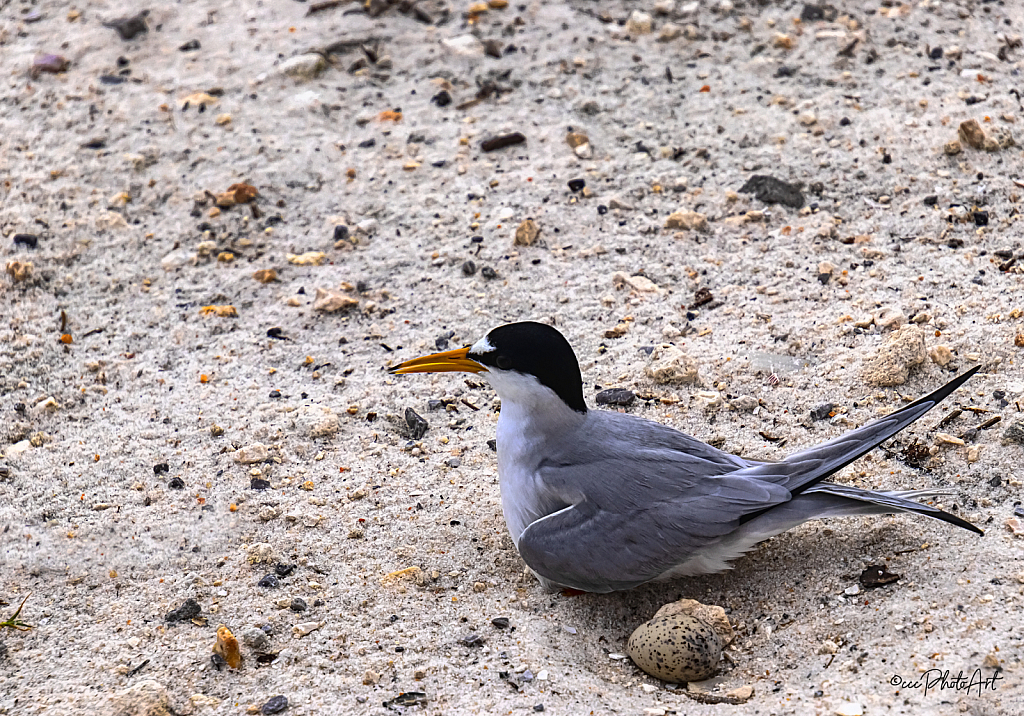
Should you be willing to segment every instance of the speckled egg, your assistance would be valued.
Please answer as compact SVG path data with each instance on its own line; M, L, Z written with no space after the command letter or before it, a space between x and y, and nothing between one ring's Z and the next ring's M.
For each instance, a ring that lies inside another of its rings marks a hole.
M685 614L678 613L667 616L657 617L639 626L631 635L627 647L627 652L637 666L650 675L667 682L680 683L707 679L714 674L721 657L723 646L721 638L712 626L701 620Z

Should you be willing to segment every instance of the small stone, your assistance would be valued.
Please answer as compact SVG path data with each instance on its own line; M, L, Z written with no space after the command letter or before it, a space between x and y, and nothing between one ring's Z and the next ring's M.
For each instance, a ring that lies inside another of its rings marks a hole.
M32 262L11 261L6 264L5 271L12 279L14 283L25 281L33 274L34 266Z
M874 588L897 582L901 577L901 575L888 572L887 568L883 565L870 565L863 570L859 576L858 580L861 585L868 588Z
M491 620L491 622L496 628L501 629L505 629L510 626L510 622L509 618L505 617L498 617Z
M482 57L484 54L484 45L478 38L471 34L466 34L443 40L441 44L453 53L457 55L469 57L474 56Z
M362 681L363 684L369 686L375 685L380 682L381 677L378 673L372 670L365 670Z
M652 31L652 18L650 14L638 10L634 10L629 17L626 24L627 30L630 34L635 35L650 34Z
M499 276L493 267L486 266L481 269L481 276L487 280L491 280L495 279Z
M340 427L338 416L328 407L315 405L307 406L299 407L295 414L295 424L301 434L306 437L315 438L327 438L332 437L339 431Z
M116 30L122 40L128 41L134 39L137 35L148 32L148 26L146 22L146 18L149 14L149 10L144 10L133 16L116 19L112 21L103 22L103 26Z
M583 159L588 159L592 158L593 154L591 146L589 143L584 143L574 148L574 152L577 157Z
M466 260L461 266L461 270L464 275L470 276L476 273L477 267L474 261L470 260Z
M906 325L890 334L875 354L864 361L862 372L864 379L868 384L883 387L890 387L904 384L908 378L910 369L923 363L927 356L925 345L924 331L916 325Z
M943 144L943 152L949 156L954 156L959 154L963 151L961 142L958 140L952 140Z
M659 288L655 283L645 276L641 275L629 275L623 272L616 272L612 277L612 282L615 287L620 289L626 287L634 291L642 293L655 293L659 292Z
M814 125L817 121L816 115L812 112L806 112L799 115L798 120L801 124L805 126L809 126Z
M481 142L481 150L484 152L489 152L516 145L525 143L527 141L526 136L519 132L514 132L506 134L489 137Z
M309 622L297 624L292 627L292 634L300 638L306 636L314 631L318 630L327 623L323 621L318 622Z
M738 191L742 193L751 193L760 201L771 204L779 203L797 209L802 208L805 202L804 197L800 189L799 185L786 182L769 175L754 175L749 178Z
M890 307L884 307L873 314L874 323L882 330L892 330L900 327L907 323L906 316L898 309Z
M273 269L262 269L254 272L253 278L260 283L267 284L278 280L277 271Z
M608 208L614 210L618 210L631 211L635 209L634 205L616 196L612 196L608 202Z
M230 668L235 669L240 667L242 658L237 640L232 633L227 627L222 626L217 629L217 639L212 651L224 660Z
M429 428L428 422L410 407L405 410L404 417L410 432L410 437L414 440L419 440L425 435Z
M1005 442L1014 442L1024 444L1024 417L1018 417L1010 422L1004 430L1002 434L1002 440Z
M326 253L318 251L311 251L301 254L286 254L286 260L293 265L306 266L318 266L323 264L326 259Z
M332 313L340 311L349 311L359 306L358 299L353 298L341 291L333 289L325 289L321 287L317 287L313 305L314 310L326 313Z
M485 643L484 638L475 632L469 632L471 633L465 634L458 639L459 644L469 647L482 647Z
M595 401L599 405L626 406L631 404L635 401L636 395L630 390L621 388L604 389L596 395Z
M672 229L693 230L703 232L707 232L709 227L706 215L702 213L689 211L678 211L670 214L665 223L665 228Z
M583 132L576 131L574 132L568 132L566 135L565 140L569 147L575 149L581 145L589 143L588 135Z
M666 22L660 28L657 39L660 42L668 42L676 39L683 34L683 27L672 22Z
M300 597L296 597L291 600L289 605L289 609L294 612L303 612L307 610L308 606L306 602Z
M261 443L254 443L237 450L234 454L234 461L241 464L255 464L265 462L269 459L269 448L265 445Z
M533 219L525 219L517 228L515 232L514 245L519 246L532 246L535 242L540 232L540 230Z
M605 338L612 339L621 337L628 332L630 325L628 322L623 321L619 321L614 327L605 331L603 335Z
M697 383L699 379L697 362L677 347L669 345L663 345L656 348L651 355L651 363L645 369L646 375L657 383L662 384L690 384Z
M177 608L167 613L164 620L169 623L174 623L182 621L187 621L199 616L201 612L201 606L192 598L188 598Z
M742 704L749 700L754 694L754 687L749 685L744 685L731 690L725 693L725 698L730 699L732 704ZM723 0L723 6L727 0Z
M833 641L827 640L822 643L817 652L820 655L825 655L836 654L839 649L839 645Z
M34 80L42 73L58 74L67 70L70 66L70 61L59 55L44 53L39 53L33 59L29 73Z
M278 588L280 584L279 578L274 574L268 574L259 580L258 585L259 587L268 588Z
M976 119L971 119L960 123L958 130L959 140L976 149L983 149L986 135L979 123Z
M473 591L477 593L481 593L486 591L486 584L482 582L475 582L473 585Z
M832 411L835 406L831 403L826 402L814 408L810 411L810 416L812 420L819 421L829 418Z
M932 348L929 354L932 361L939 366L945 368L952 361L954 357L950 349L947 346L939 345Z
M279 71L283 74L298 80L311 80L318 76L327 66L326 61L322 55L318 53L309 53L292 57L285 60L278 66Z
M273 697L261 706L260 713L267 715L280 713L287 709L289 702L286 696L282 695L278 695Z
M261 629L257 627L248 627L242 633L242 641L246 646L255 651L262 651L268 646L269 642L267 634Z
M740 396L730 401L729 405L733 409L738 411L751 413L759 407L759 401L752 396L746 395L744 396Z
M864 712L864 709L862 705L858 703L848 702L844 702L837 707L834 713L838 716L863 716Z
M656 14L661 15L670 15L674 12L676 4L674 0L657 0L654 5L653 8Z
M441 90L430 99L432 103L439 107L445 107L452 103L452 98L449 92L445 90Z

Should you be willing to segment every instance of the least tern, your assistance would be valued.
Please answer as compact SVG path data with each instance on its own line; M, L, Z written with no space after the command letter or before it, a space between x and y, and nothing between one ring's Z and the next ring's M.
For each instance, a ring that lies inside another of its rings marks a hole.
M953 514L911 500L944 494L942 490L872 491L823 481L915 421L969 379L979 368L972 368L934 392L876 421L776 462L759 462L726 453L665 425L620 412L589 410L585 402L579 363L568 341L554 328L534 321L500 325L471 346L411 359L390 369L395 374L459 371L483 375L502 400L497 427L497 457L504 518L521 557L546 587L604 593L680 576L719 572L756 544L814 518L908 512L929 516L983 535L980 529Z

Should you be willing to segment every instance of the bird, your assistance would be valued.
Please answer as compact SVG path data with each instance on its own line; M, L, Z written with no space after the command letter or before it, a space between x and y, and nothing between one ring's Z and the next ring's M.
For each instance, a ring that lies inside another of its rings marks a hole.
M649 582L720 572L757 544L809 520L836 516L911 513L932 517L982 535L980 528L957 516L914 500L947 493L940 489L875 491L824 481L924 415L978 371L977 365L933 392L877 420L775 462L756 461L727 453L666 425L626 413L590 409L585 402L580 364L568 340L555 328L540 322L526 321L499 325L472 345L415 358L389 368L391 374L467 372L486 378L501 400L495 438L502 509L511 538L525 563L548 590L605 593L631 589Z

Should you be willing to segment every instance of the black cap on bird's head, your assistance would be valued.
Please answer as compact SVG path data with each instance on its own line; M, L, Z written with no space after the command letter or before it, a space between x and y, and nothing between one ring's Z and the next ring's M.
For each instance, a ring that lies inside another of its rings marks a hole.
M583 396L582 379L577 358L571 346L562 334L551 326L536 322L519 322L498 326L472 346L416 358L391 368L392 373L440 372L455 371L493 374L507 371L532 376L542 385L552 390L574 411L585 413L587 409Z

